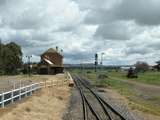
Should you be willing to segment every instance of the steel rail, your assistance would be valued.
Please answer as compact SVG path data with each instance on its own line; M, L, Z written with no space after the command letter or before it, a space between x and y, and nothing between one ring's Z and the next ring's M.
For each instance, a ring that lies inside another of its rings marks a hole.
M78 79L85 88L86 88L93 94L100 104L103 110L107 116L109 120L112 120L111 116L109 114L104 105L97 95L89 88L86 86L85 85L80 79L81 78L77 77Z
M86 120L86 108L85 110L86 106L85 108L85 102L86 102L90 110L94 116L95 116L96 120L100 120L100 119L97 114L92 107L88 101L86 97L83 93L81 88L80 88L79 84L75 79L74 77L74 81L80 93L82 99L83 109L83 116L84 120Z
M119 113L111 106L98 95L88 86L83 82L82 81L80 77L78 77L79 80L84 86L85 87L91 92L92 92L92 94L96 97L98 101L101 101L99 102L105 104L106 108L107 107L114 113L118 116L119 116L121 120L127 120ZM105 107L104 110L109 116L107 117L111 117L108 119L112 120L111 116L109 114L106 109ZM86 80L84 79L83 79L84 81Z

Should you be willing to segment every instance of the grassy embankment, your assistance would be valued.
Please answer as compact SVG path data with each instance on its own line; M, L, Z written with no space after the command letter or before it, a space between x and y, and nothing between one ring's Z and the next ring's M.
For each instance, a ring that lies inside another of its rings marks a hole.
M106 75L110 77L99 80L96 83L96 76L94 70L87 70L82 74L80 70L76 69L77 70L72 70L72 73L77 73L82 75L84 76L93 82L93 84L104 85L108 87L116 90L122 95L126 97L129 101L129 105L131 108L132 109L136 109L144 112L149 113L160 116L160 95L154 95L154 92L153 95L147 93L146 94L144 89L144 91L140 89L141 90L137 90L135 86L122 81L135 81L141 83L156 85L160 85L160 73L156 72L152 72L140 73L138 76L140 77L136 79L129 79L125 76L126 74L121 72L109 71L102 71L101 73L105 74Z

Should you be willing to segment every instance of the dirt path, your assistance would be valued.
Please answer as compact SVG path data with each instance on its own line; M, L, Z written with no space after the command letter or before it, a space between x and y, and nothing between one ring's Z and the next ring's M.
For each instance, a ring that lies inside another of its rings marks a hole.
M59 75L57 76L50 76L48 79L56 80L58 84L58 86L54 86L49 88L44 88L40 91L35 93L34 95L27 98L25 98L21 101L17 102L14 104L8 106L4 109L0 109L0 120L62 120L63 114L66 109L67 109L67 105L69 101L70 93L70 89L68 86L68 81L67 81L62 84L62 81L60 80L65 80L64 75ZM60 81L57 81L58 80Z

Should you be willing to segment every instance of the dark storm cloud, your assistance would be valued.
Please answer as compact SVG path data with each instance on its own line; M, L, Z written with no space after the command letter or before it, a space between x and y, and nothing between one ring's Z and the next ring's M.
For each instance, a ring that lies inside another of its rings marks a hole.
M94 62L94 57L95 53L98 53L100 55L100 54L99 52L104 50L104 45L107 46L109 46L106 41L91 41L93 40L86 42L83 44L82 45L82 49L86 49L82 51L83 50L77 49L67 52L64 52L65 59L66 58L68 58L75 62L75 61L78 62ZM85 47L88 46L90 47ZM99 57L100 60L100 56Z
M148 48L151 48L155 50L156 51L160 50L160 39L158 42L152 43L147 45Z
M105 24L111 22L115 20L113 15L114 14L106 10L101 9L103 10L99 9L97 10L89 11L84 21L86 24Z
M95 36L100 37L102 37L104 39L119 40L126 40L130 39L131 35L130 30L129 31L128 26L120 22L115 22L117 23L113 23L102 25L99 26L95 34Z
M127 48L125 52L127 56L128 55L131 55L136 54L143 55L147 54L151 52L151 49L150 48L139 46L141 47L135 47Z
M58 31L59 32L71 32L77 29L76 26L72 26L68 25L63 27L62 27L55 31L52 32L54 32Z
M88 61L93 60L94 56L95 55L91 52L87 52L77 51L78 52L71 51L73 52L65 53L64 52L64 56L67 58L69 58L73 60L74 61L75 60L76 61L83 60L84 61L85 59L86 63Z
M30 29L40 29L45 26L44 20L46 16L42 14L44 13L42 11L38 9L39 10L35 10L33 9L31 14L30 11L31 13L31 8L27 8L30 10L26 10L22 9L22 10L20 13L18 9L16 12L16 10L12 13L11 12L9 9L9 14L11 15L4 17L4 20L8 26L9 26L13 29L23 30ZM20 14L19 17L16 13ZM15 16L11 17L12 14L14 15Z
M160 23L159 18L160 20L160 1L158 0L121 0L121 2L117 1L117 4L115 1L115 4L109 9L107 9L103 8L104 4L108 4L100 2L102 7L100 8L99 6L98 8L93 5L94 6L90 7L90 11L89 11L87 16L86 17L85 21L86 23L95 24L102 24L119 20L124 20L128 21L133 20L137 23L141 25L159 25ZM110 1L112 0L108 0Z
M143 25L156 25L160 24L160 20L159 22L160 16L160 1L158 0L122 0L121 4L117 5L113 10L113 14L118 18L116 19L127 20L135 20L138 24Z
M2 40L8 42L10 41L15 42L23 47L33 47L32 41L28 41L28 39L31 37L27 35L22 32L6 33L8 32L5 33L6 37L5 40L2 36ZM1 33L0 35L1 37Z
M33 18L31 17L33 16L25 16L31 19L26 19L25 17L19 18L18 19L18 24L17 21L14 21L9 23L12 28L15 29L32 29L30 28L38 29L42 26L41 25L40 21L42 21L42 18L35 18L37 19Z
M0 0L0 7L5 5L6 4L8 0Z

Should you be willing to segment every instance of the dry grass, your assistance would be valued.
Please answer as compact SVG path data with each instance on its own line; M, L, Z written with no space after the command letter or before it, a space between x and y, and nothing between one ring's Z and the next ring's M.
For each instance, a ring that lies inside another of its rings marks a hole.
M111 101L117 106L121 106L122 105L121 109L122 108L123 108L124 105L135 117L139 117L143 120L160 120L160 116L146 113L146 112L143 110L147 108L142 108L142 105L136 104L133 102L132 102L125 97L119 94L116 90L112 89L110 89L106 88L105 90L106 92L108 101L112 100Z
M21 103L17 103L13 105L8 106L7 108L3 109L0 110L0 120L61 120L62 118L63 113L66 108L67 104L69 100L70 92L70 88L69 88L67 83L62 84L64 85L54 86L49 88L45 88L38 92L33 95L33 96L21 101ZM60 80L64 79L64 75L60 75L54 78L52 77L47 78L50 79L59 80L59 84L61 82Z

